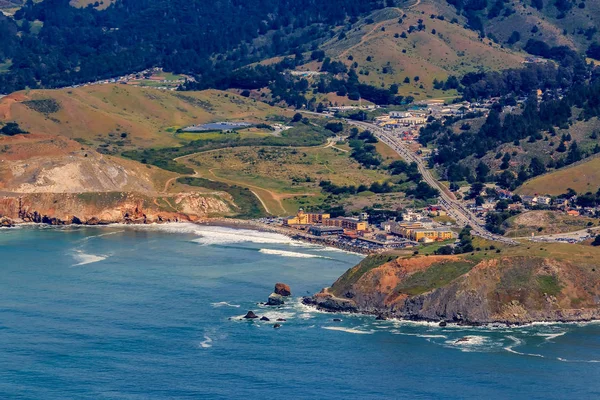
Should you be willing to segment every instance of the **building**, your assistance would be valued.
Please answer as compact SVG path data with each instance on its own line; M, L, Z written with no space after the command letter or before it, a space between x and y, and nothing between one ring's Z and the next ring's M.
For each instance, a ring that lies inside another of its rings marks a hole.
M344 229L355 231L359 232L367 230L368 224L366 221L362 221L356 218L338 217L340 218L329 218L324 220L323 224L327 226L340 227Z
M297 225L303 225L322 224L330 218L330 214L324 213L305 213L301 208L295 216L291 216L284 219L284 225L292 226Z
M580 216L580 212L576 210L568 210L567 213L570 216Z
M419 222L413 222L411 223L400 223L391 227L391 233L398 235L411 240L424 242L431 241L441 241L451 239L454 237L454 233L450 229L442 228L425 228L423 224Z
M414 241L420 242L435 241L440 241L452 239L454 235L452 231L448 229L441 228L439 229L418 229L410 230L409 234L409 238Z
M322 226L318 225L316 226L312 226L309 228L309 232L311 235L318 236L325 236L340 235L344 233L344 229L340 227L330 226Z

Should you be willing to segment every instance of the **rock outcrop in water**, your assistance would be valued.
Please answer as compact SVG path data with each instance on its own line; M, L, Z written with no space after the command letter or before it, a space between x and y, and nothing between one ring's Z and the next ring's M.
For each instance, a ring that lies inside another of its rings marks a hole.
M511 255L494 257L468 256L435 256L398 259L383 255L369 257L355 267L349 270L330 287L311 297L305 298L304 302L323 310L335 312L352 312L376 315L380 318L394 317L403 319L458 323L472 325L494 323L519 324L541 321L584 321L600 319L600 249L576 245L558 244L539 251L529 250L522 247L511 249Z
M271 306L278 306L284 304L284 297L288 297L291 296L291 291L290 287L286 284L282 283L276 283L275 285L274 292L269 295L266 305Z
M284 303L283 297L280 295L275 293L271 293L273 294L269 295L266 305L271 306L276 306L283 305Z
M291 291L290 286L284 283L275 283L274 293L285 297L290 296L291 296Z

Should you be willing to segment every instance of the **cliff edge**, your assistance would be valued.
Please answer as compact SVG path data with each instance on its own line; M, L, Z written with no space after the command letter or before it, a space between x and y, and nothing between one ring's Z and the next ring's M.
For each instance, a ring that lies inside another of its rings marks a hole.
M495 254L491 256L476 253L469 255L398 258L382 255L369 257L340 277L332 286L311 297L305 299L305 303L314 305L322 310L354 312L413 320L442 321L476 325L494 323L519 324L543 321L569 322L600 319L600 249L579 245L557 244L534 250L521 246L511 250L509 255Z

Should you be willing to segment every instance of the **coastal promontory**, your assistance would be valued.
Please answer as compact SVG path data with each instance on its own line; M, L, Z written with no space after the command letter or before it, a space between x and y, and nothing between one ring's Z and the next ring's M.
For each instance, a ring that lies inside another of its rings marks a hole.
M370 256L344 274L330 287L313 296L304 299L305 303L313 305L322 310L337 312L352 312L404 319L455 323L472 325L496 323L521 324L542 321L555 322L586 321L600 319L600 249L581 245L546 244L535 248L523 245L504 249L500 252L484 251L452 256L422 255L402 256L382 255Z

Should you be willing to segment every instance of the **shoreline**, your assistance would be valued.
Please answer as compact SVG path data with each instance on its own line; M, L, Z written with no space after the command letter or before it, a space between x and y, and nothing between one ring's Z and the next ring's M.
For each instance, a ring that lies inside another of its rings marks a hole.
M367 255L377 253L353 246L341 244L327 239L319 239L308 237L296 231L279 226L275 226L252 220L246 220L230 218L201 218L197 220L168 220L148 222L136 221L120 221L116 222L100 221L91 224L85 223L63 223L59 224L44 222L31 222L10 220L10 224L0 224L0 229L7 230L20 226L33 226L66 227L71 226L84 227L139 226L147 226L173 224L189 224L201 226L210 226L227 228L281 234L292 239L305 243L343 251L363 256L369 256Z
M353 311L349 310L335 310L324 307L314 303L312 296L304 296L302 299L302 304L315 310L321 312L336 315L354 315L375 317L375 320L403 323L424 324L428 326L442 329L447 328L517 328L530 327L538 325L574 325L581 324L585 325L594 324L600 324L600 318L596 319L566 320L541 320L522 322L509 322L503 321L481 322L456 321L444 320L434 320L422 318L404 318L391 315L385 312L365 311L357 310Z

